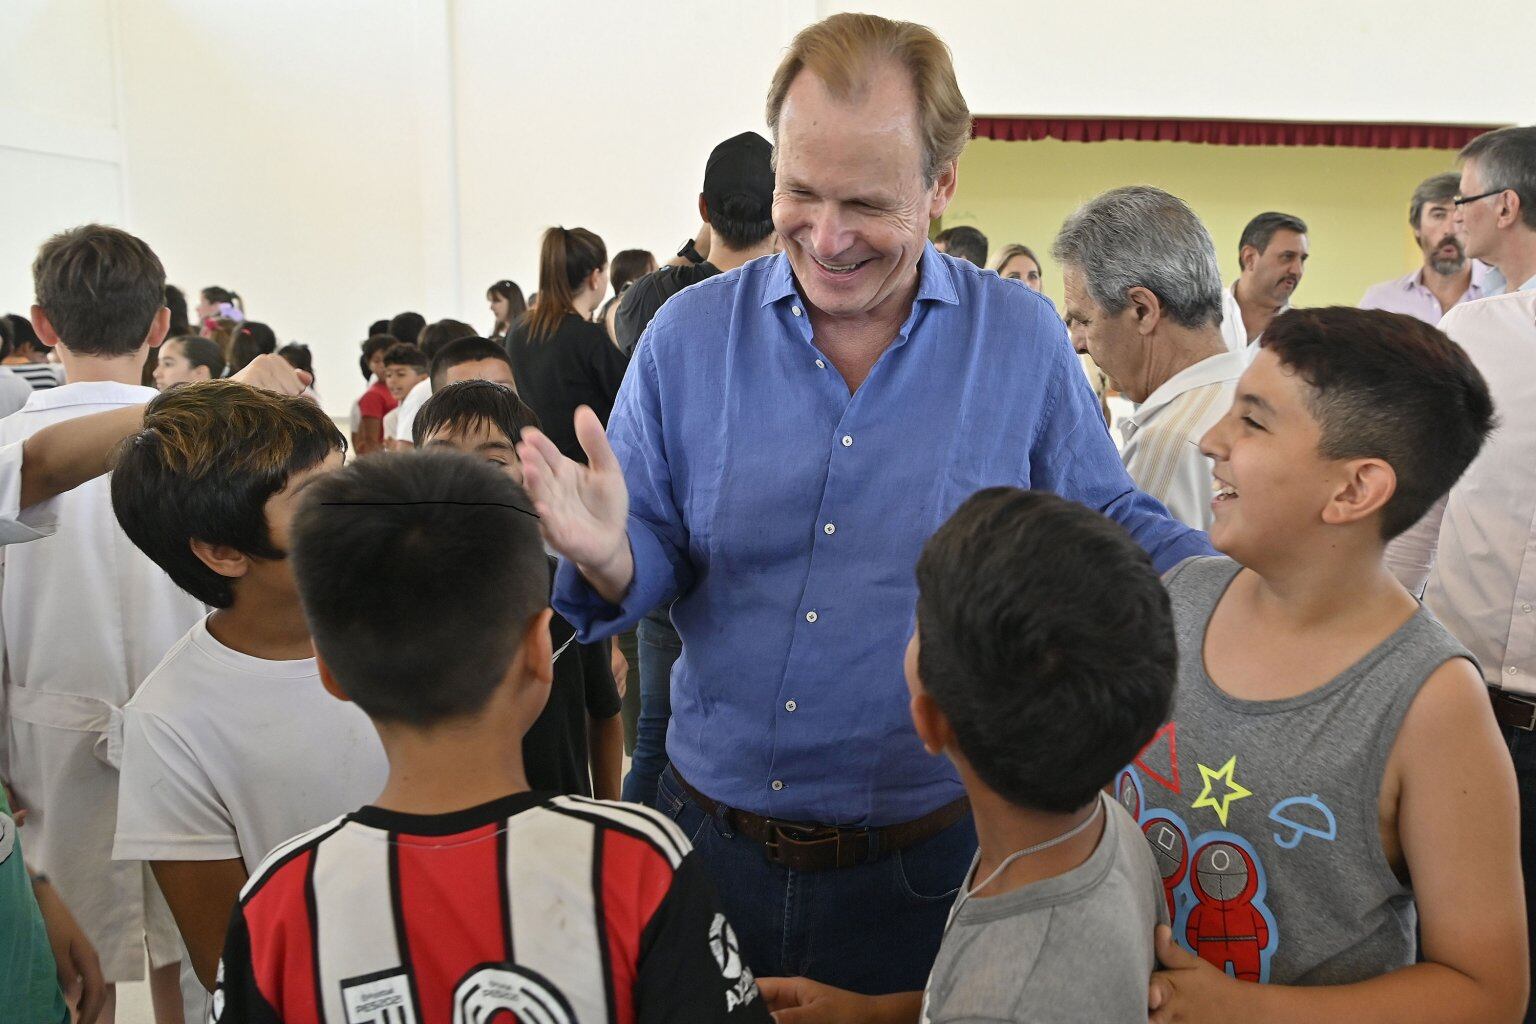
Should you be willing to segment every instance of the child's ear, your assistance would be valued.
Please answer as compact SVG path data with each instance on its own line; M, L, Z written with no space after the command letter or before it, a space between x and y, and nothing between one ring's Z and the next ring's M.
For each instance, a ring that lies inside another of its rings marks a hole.
M1390 464L1380 459L1369 458L1350 461L1344 464L1346 474L1343 485L1335 494L1323 510L1323 521L1329 525L1346 525L1360 521L1380 512L1396 493L1397 486L1395 472Z
M195 556L209 568L220 575L228 578L237 579L243 577L250 569L250 559L246 554L228 545L214 544L196 538L189 540L189 546Z
M316 650L315 654L318 672L324 689L333 697L342 702L351 703L351 699L334 676L324 658Z
M32 325L40 340L46 347L55 347L60 343L60 339L47 314L41 305L34 304L30 311L30 318Z
M910 711L916 732L925 749L932 754L941 754L954 743L953 730L947 718L932 697L925 692L919 691L911 697Z
M522 662L523 674L543 686L551 686L553 681L553 665L554 655L550 630L550 624L553 613L551 608L546 607L529 620L520 643L518 659Z

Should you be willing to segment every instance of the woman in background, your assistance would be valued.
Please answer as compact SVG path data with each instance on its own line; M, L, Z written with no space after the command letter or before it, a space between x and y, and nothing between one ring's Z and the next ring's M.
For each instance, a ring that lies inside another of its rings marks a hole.
M218 286L210 286L200 291L200 301L195 310L199 321L205 328L213 321L220 319L232 320L239 324L245 320L245 311L243 301L238 293Z
M224 374L226 364L219 346L209 339L192 334L167 338L158 349L158 360L153 376L154 386L162 391L174 385L191 381L202 381L221 378Z
M508 279L504 279L495 283L488 289L486 297L491 311L495 319L489 339L503 344L517 318L523 315L527 308L522 290L516 283ZM409 343L415 343L417 339L409 339Z
M613 257L609 269L609 280L614 293L603 305L596 319L603 324L612 343L618 344L614 321L619 302L623 294L635 281L657 269L657 263L653 254L646 250L631 249L621 251Z
M1040 261L1029 247L1016 243L1003 246L994 263L993 268L1004 279L1017 281L1037 292L1042 291L1042 278Z
M230 375L237 373L258 355L274 353L277 347L275 334L269 326L259 322L249 321L242 324L233 331L227 352L228 371Z
M566 456L583 464L587 461L574 433L573 418L577 406L588 405L606 425L628 362L601 325L591 319L607 289L607 256L603 240L587 229L554 227L545 232L541 247L538 306L515 323L506 343L519 396L536 412L547 436Z

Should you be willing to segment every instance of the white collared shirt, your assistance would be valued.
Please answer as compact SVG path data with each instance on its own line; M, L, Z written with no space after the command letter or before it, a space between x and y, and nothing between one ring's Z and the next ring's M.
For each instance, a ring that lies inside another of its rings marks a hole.
M1141 490L1162 502L1176 519L1193 528L1208 531L1212 518L1213 480L1211 462L1201 453L1197 442L1231 407L1236 382L1248 364L1244 353L1228 351L1205 359L1184 369L1162 384L1119 426L1125 441L1121 454L1130 475Z
M1526 694L1536 694L1536 479L1536 377L1530 372L1536 355L1536 291L1521 291L1453 307L1441 322L1441 329L1466 350L1488 383L1500 422L1470 467L1450 492L1439 534L1438 555L1424 599L1431 610L1480 661L1487 682Z
M1251 363L1257 351L1262 332L1250 342L1240 306L1235 294L1237 282L1235 281L1223 291L1223 311L1222 334L1229 351L1245 354L1245 364ZM1283 313L1291 308L1288 302L1278 311Z

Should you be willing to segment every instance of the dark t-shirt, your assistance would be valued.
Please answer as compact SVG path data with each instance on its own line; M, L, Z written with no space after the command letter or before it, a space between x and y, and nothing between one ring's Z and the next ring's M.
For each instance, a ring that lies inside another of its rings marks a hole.
M567 457L584 464L588 461L575 436L573 416L579 405L591 406L605 427L629 360L612 344L603 326L587 321L574 314L567 314L553 333L530 341L528 319L522 317L505 340L519 396L538 414L542 430Z
M524 765L530 789L587 796L592 794L587 736L588 718L606 719L618 714L622 705L611 671L609 645L606 641L589 644L571 643L555 658L552 687L547 705L522 740ZM552 650L558 651L575 635L572 626L556 612L550 624Z
M697 264L663 267L634 281L622 296L615 320L615 332L619 346L626 355L631 355L645 329L666 300L686 287L722 273L717 267L707 261Z

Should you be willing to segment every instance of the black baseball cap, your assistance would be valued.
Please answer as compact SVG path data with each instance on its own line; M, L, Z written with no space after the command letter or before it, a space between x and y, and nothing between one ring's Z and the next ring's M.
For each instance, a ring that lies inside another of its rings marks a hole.
M707 161L702 194L710 211L720 211L729 197L741 197L754 204L760 215L751 219L770 220L774 178L771 157L772 149L770 143L758 133L748 131L722 142L714 148Z

